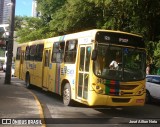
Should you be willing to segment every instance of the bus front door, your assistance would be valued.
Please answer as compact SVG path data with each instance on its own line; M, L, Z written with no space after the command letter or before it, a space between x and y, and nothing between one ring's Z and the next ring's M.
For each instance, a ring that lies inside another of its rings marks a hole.
M44 54L44 58L43 71L42 70L43 74L43 82L42 87L48 89L49 83L49 71L50 59L51 54L50 56L51 53L51 50L49 49L45 49Z
M77 89L78 98L81 98L86 100L88 97L88 90L89 86L88 88L89 82L89 73L90 61L91 49L91 45L82 45L80 46L79 61L78 76L78 91Z
M19 77L20 79L24 79L23 72L24 65L23 67L24 59L24 51L21 52L20 60L20 64L19 69L20 67L19 72Z

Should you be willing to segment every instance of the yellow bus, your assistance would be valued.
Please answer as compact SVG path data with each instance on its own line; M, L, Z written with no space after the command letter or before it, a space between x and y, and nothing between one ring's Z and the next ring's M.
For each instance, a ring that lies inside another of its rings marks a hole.
M63 97L63 103L66 105L71 105L73 101L75 101L91 106L143 106L145 102L145 75L146 59L145 46L142 37L134 34L124 32L107 30L95 29L61 36L55 37L42 40L38 40L22 44L18 46L17 51L17 55L15 65L16 73L15 75L26 82L26 87L29 88L33 85L37 86L45 90L53 92L58 94Z

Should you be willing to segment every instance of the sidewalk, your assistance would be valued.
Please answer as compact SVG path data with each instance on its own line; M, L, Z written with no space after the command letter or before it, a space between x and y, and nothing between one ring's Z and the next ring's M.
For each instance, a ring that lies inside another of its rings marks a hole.
M6 118L17 119L15 118L21 119L25 119L27 118L32 119L37 118L41 118L41 110L36 98L35 98L34 94L32 94L29 90L25 88L24 83L24 82L19 80L14 77L11 81L11 85L8 85L4 84L4 78L5 74L1 71L0 72L0 123L2 123L2 118ZM0 126L2 126L1 124Z

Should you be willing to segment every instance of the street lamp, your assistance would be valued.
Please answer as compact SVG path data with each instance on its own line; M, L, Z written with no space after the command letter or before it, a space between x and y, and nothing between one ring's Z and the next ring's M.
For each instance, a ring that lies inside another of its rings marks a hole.
M10 25L10 29L9 38L8 42L6 46L7 46L7 64L6 68L5 81L4 83L6 84L10 84L11 82L11 68L12 64L13 50L13 41L14 43L13 39L14 29L14 25L15 11L15 6L16 0L11 0L11 10Z

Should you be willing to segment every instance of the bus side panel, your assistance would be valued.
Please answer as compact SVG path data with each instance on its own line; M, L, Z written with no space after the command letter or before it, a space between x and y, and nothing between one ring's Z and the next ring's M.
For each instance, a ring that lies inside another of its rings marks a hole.
M42 87L42 80L43 76L42 75L42 71L43 63L41 62L34 62L34 85L39 86L37 87Z
M56 73L57 69L57 67L56 63L52 63L50 64L49 73L49 83L48 90L55 93L59 93L59 87L58 80L59 82L58 78L58 74ZM57 76L57 81L56 79Z
M71 91L71 99L75 100L76 96L76 86L77 88L76 83L76 65L74 64L62 64L61 67L61 75L60 73L61 81L61 86L63 81L64 80L68 81L69 85L70 83ZM65 85L64 83L63 85Z
M28 71L26 62L25 60L22 67L23 69L21 74L22 80L26 81L25 80L26 76L27 69Z
M20 60L16 60L15 63L15 76L18 78L20 78L20 72L19 74L20 70L19 72L20 68Z
M34 73L34 65L33 61L27 61L27 67L30 77L30 83L34 85L35 85L34 78L35 80Z

